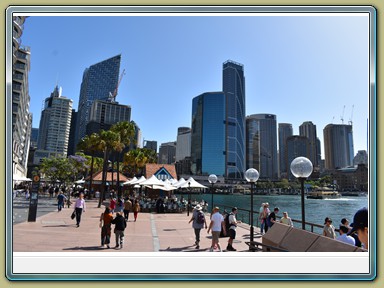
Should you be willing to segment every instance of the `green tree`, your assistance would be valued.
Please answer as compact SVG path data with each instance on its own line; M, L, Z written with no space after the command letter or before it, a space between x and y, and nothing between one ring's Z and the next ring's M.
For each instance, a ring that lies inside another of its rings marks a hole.
M103 147L101 143L100 136L99 134L95 133L91 134L91 135L83 137L78 144L78 150L85 152L83 153L88 153L91 155L90 174L90 179L89 190L91 190L93 178L94 165L95 157L96 153L102 151ZM90 192L89 195L91 194Z
M129 175L133 177L134 176L142 172L146 164L151 163L157 163L157 156L156 152L150 149L144 148L137 148L139 149L132 150L125 154L124 157L124 163L125 167L128 172Z
M118 135L118 140L113 147L115 152L117 152L117 177L118 193L118 197L121 197L120 174L119 172L120 170L119 166L121 155L121 154L126 147L130 145L134 141L135 131L135 126L133 122L130 123L126 121L123 122L119 122L113 125L110 130Z

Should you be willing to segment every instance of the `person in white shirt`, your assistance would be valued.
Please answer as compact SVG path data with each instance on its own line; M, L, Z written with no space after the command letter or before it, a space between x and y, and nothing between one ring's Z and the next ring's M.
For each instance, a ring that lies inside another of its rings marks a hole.
M342 225L341 224L339 230L340 236L337 237L336 240L355 246L355 239L351 236L347 235L348 231L348 228L346 226Z
M215 207L213 210L213 213L211 217L211 221L208 229L207 232L208 234L212 229L212 242L210 250L210 252L213 252L216 246L218 247L220 252L222 252L221 245L220 247L219 240L221 230L222 228L225 236L226 234L226 229L224 223L224 218L219 212L219 207Z

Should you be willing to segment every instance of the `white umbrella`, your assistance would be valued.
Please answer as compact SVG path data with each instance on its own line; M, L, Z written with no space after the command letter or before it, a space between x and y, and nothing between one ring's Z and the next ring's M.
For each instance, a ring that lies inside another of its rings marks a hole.
M85 182L85 180L83 179L79 180L78 180L73 183L77 184L84 184Z
M136 182L138 179L135 177L130 180L123 183L122 185L132 185L132 183Z
M151 186L155 185L160 186L164 186L164 182L158 179L156 176L152 175L150 178L140 183L137 183L143 186Z
M184 183L184 184L179 187L182 188L209 188L199 183L191 177Z
M180 180L175 183L173 183L173 185L174 187L178 188L187 182L186 181L184 178L181 178Z
M141 176L139 179L134 182L131 182L130 185L134 185L139 184L147 180L146 179L144 176Z

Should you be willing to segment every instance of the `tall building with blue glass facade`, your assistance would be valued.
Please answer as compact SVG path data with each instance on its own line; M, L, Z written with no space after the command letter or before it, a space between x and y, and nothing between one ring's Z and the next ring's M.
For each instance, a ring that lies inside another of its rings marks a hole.
M244 69L243 65L230 60L227 60L223 65L223 92L225 93L226 103L226 117L225 121L226 127L226 154L225 152L226 160L225 159L226 166L226 177L230 179L243 179L245 168L245 115L245 84Z
M283 178L287 178L287 173L289 172L290 168L291 167L287 165L287 138L293 135L293 131L292 124L288 123L280 123L278 124L279 146L279 167L280 177Z
M108 100L110 93L113 93L117 87L118 83L121 55L118 55L93 65L88 68L86 68L83 74L83 79L81 85L79 102L78 106L77 125L75 145L86 135L86 127L89 121L90 111L92 104L95 100Z
M193 175L204 175L215 174L219 176L226 176L226 98L224 92L206 92L194 98L192 104L192 120L191 143L191 170Z

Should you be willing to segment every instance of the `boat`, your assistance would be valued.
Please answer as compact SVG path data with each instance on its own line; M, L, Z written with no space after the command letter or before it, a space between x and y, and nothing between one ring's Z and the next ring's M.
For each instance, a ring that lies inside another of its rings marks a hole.
M306 198L309 199L336 199L341 197L342 196L338 191L329 189L330 188L322 188L308 193Z

